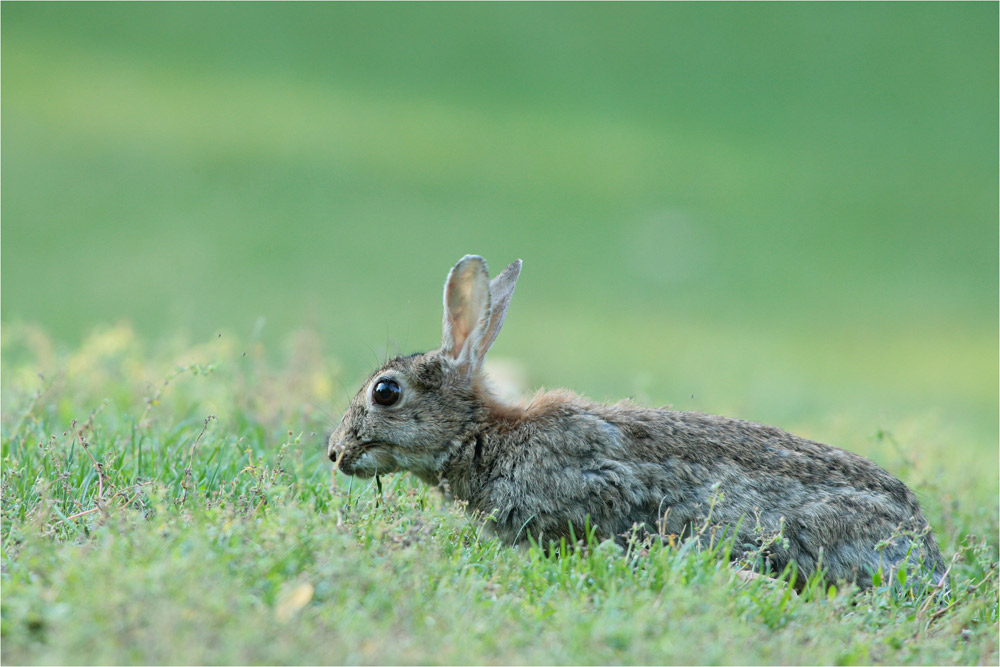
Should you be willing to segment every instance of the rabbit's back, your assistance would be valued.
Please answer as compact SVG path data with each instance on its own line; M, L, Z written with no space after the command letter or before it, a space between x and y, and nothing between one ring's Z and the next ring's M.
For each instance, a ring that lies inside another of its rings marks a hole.
M595 528L600 536L622 538L637 524L649 532L690 536L704 526L724 526L736 532L734 557L752 549L780 530L784 539L772 543L767 552L773 566L780 570L792 558L807 576L822 562L831 580L846 579L866 582L867 572L902 561L914 545L934 571L941 575L944 565L914 495L903 483L872 462L850 452L793 436L779 429L750 422L696 413L642 408L626 403L606 407L565 393L539 398L521 412L508 413L490 429L477 435L465 465L471 474L453 477L475 481L459 493L482 511L495 511L497 532L511 541L523 540L529 532L546 540L566 536L571 524L579 537L585 525Z

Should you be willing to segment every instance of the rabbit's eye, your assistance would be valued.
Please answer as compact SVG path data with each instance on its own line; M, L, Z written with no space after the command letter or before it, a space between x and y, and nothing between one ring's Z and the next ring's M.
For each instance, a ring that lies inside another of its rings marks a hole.
M390 406L396 403L399 399L401 395L401 389L398 383L391 379L383 378L376 383L372 391L372 397L374 402L383 406Z

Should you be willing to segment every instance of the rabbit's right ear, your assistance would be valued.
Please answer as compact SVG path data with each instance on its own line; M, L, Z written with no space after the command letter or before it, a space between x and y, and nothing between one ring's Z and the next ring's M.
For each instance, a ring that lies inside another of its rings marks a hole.
M489 280L485 261L478 255L466 255L452 268L445 283L444 296L444 310L442 340L442 353L456 363L463 372L470 374L477 369L482 359L480 348L484 333L490 320L491 305Z

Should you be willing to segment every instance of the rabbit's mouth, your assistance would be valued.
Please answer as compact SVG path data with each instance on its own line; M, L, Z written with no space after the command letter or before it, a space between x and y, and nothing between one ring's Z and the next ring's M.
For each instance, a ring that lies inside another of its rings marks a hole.
M342 464L345 457L353 456L357 456L368 448L386 444L380 441L354 441L352 442L345 438L336 438L336 432L328 440L328 458L335 463L335 468L339 468Z
M384 474L395 472L398 467L387 451L389 444L381 441L369 441L358 443L340 450L334 459L335 468L348 475L359 477L371 477L377 474Z

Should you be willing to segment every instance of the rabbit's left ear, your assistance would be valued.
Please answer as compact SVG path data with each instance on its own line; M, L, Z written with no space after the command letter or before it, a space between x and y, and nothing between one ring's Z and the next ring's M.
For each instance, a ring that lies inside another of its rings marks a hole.
M492 303L490 319L480 347L480 364L495 340L504 322L522 266L522 261L517 259L508 266L490 282L489 289Z
M485 349L481 349L485 331L488 329L491 318L490 284L486 265L482 257L475 255L466 255L451 269L445 284L442 341L442 353L456 363L463 372L470 374L477 370L485 353Z

